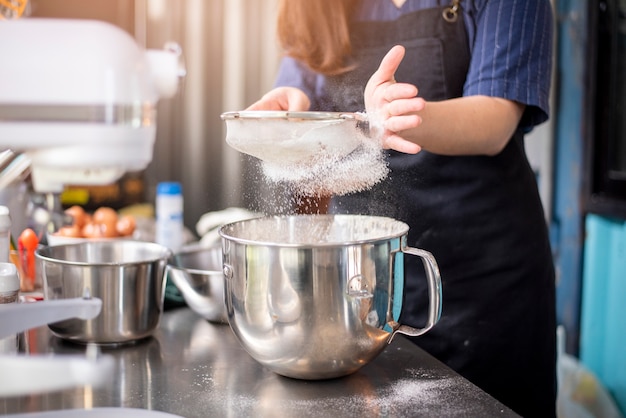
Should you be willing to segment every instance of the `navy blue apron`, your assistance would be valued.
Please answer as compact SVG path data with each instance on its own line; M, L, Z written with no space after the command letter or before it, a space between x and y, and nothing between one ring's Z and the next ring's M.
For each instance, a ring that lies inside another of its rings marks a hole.
M552 256L543 212L534 174L525 155L522 132L517 132L498 156L443 156L423 151L414 156L388 150L387 157L391 172L388 178L368 191L333 198L329 208L331 213L353 213L389 216L409 223L408 245L431 251L439 264L443 286L443 306L441 320L431 331L413 341L494 397L524 416L555 416L555 288ZM411 13L391 22L357 22L353 23L354 71L327 79L326 92L330 100L322 105L322 110L343 111L364 111L363 94L364 86L386 52L395 44L403 44L407 55L395 75L396 81L412 83L418 87L420 96L431 102L461 96L470 60L468 41L462 14L453 23L442 17L449 4L440 7ZM418 327L426 322L427 290L420 259L406 255L406 280L401 322Z

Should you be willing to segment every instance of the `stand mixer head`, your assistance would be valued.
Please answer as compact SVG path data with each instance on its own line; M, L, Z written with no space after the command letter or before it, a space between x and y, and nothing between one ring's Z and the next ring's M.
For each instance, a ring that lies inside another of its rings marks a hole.
M31 177L34 191L45 193L60 193L66 184L107 184L115 181L126 172L144 169L151 161L156 132L156 106L159 99L171 97L176 93L180 79L186 74L181 63L181 50L176 44L169 44L162 50L142 50L130 35L116 26L101 21L27 18L3 21L0 25L0 39L4 39L0 72L0 150L9 149L27 154L31 162Z

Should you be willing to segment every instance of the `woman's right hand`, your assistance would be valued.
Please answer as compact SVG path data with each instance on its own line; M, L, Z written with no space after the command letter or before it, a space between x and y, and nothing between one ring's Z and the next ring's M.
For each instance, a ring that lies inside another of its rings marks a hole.
M306 94L300 89L293 87L277 87L264 95L261 99L249 106L246 110L266 110L289 111L307 111L310 107L310 100Z

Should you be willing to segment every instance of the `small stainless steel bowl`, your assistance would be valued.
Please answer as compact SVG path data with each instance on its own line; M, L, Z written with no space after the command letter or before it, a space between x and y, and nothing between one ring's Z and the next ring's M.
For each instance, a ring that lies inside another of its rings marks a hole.
M155 243L127 240L113 240L99 241L95 240L73 244L43 247L36 251L38 273L42 279L45 300L53 300L82 297L86 294L102 299L102 310L98 316L89 320L72 319L49 324L49 328L59 337L76 342L115 345L133 342L151 335L158 325L163 311L165 284L165 273L168 260L172 253L167 247Z
M173 255L168 264L168 276L181 292L188 306L195 312L211 322L222 323L227 323L224 295L224 276L222 270L222 252L221 247L212 247L210 248L199 248L184 250Z

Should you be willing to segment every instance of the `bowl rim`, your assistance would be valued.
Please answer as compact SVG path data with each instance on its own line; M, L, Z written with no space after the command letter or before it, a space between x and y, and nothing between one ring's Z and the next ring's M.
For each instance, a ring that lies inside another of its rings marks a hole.
M167 247L157 243L148 241L126 240L96 239L86 241L57 245L39 247L35 252L36 259L56 264L86 267L106 266L113 267L137 265L162 261L167 262L173 251ZM113 246L147 246L156 249L155 253L160 252L160 255L152 255L141 260L125 261L93 262L70 260L55 257L48 253L51 251L61 251L65 248L93 246L106 246L104 245Z
M192 247L184 248L179 251L173 253L169 259L167 264L169 268L188 273L201 275L214 274L223 274L223 267L218 270L214 270L191 268L178 265L173 262L177 256L201 253L208 252L219 252L222 256L222 247L218 245L207 247L196 246Z
M220 227L218 231L223 240L231 241L240 244L255 246L309 249L325 247L337 247L379 243L393 239L404 237L408 234L409 226L404 222L390 217L371 215L349 214L299 214L295 215L284 215L264 216L228 223ZM280 242L263 239L252 239L239 237L227 231L242 225L257 222L270 222L275 221L303 219L313 217L318 218L347 219L349 218L357 220L376 220L390 223L397 231L386 233L382 233L376 236L362 239L346 240L336 240L324 242Z

